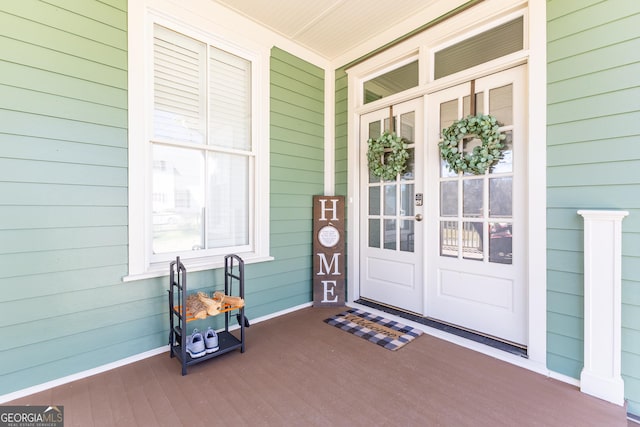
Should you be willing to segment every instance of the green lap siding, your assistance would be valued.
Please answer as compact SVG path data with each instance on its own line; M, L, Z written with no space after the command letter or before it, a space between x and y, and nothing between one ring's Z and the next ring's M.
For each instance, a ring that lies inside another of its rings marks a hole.
M2 362L0 369L0 395L98 366L165 344L164 293L160 286L138 284L124 285L120 279L127 274L127 1L122 0L109 3L81 0L48 3L30 0L21 2L3 2L0 6L0 125L0 208L0 327Z
M166 277L123 283L128 271L127 0L60 0L53 2L28 0L0 2L0 225L0 355L0 396L166 346L168 334ZM271 254L276 260L247 266L247 316L252 319L311 302L311 259L312 195L322 193L324 186L324 71L274 47L270 66ZM190 290L224 286L220 269L189 274Z
M276 47L272 49L271 56L270 88L271 104L270 118L271 148L270 170L271 178L270 214L271 218L271 254L277 260L249 270L255 278L250 297L260 302L254 311L256 315L262 315L312 301L312 293L312 194L323 194L324 188L324 71Z
M547 2L548 81L547 142L548 170L547 174L548 228L548 364L550 369L578 379L583 366L583 221L576 211L580 209L604 209L627 210L630 214L623 222L622 275L622 373L630 412L640 414L640 276L640 200L637 196L640 192L640 102L640 89L638 77L640 70L640 2L624 0L552 1Z

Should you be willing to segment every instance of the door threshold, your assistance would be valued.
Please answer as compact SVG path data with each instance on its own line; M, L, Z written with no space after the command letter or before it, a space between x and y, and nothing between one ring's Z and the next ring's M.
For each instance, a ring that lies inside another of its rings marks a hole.
M490 336L443 322L432 318L422 316L416 313L408 311L395 307L383 304L365 298L361 298L353 302L366 306L422 324L426 326L486 345L524 358L528 358L526 347Z

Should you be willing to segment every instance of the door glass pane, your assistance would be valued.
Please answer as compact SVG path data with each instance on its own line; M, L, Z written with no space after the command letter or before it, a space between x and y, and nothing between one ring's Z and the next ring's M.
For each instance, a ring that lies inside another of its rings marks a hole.
M510 84L502 87L491 89L489 92L489 104L490 114L496 118L501 126L508 126L513 124L513 86Z
M455 120L459 119L458 114L458 100L454 99L440 104L440 137L443 130L447 128L452 125Z
M369 123L369 134L367 139L372 138L376 138L381 135L382 131L381 130L381 123L380 121L377 121Z
M414 220L400 220L400 250L407 252L414 252Z
M407 152L409 156L406 162L406 168L400 177L403 181L409 180L413 180L415 176L415 148L407 148Z
M469 179L463 181L463 216L468 217L482 217L483 213L483 179Z
M489 213L490 217L512 217L512 177L503 177L501 178L493 178L489 180Z
M400 202L401 216L414 216L414 184L402 184L400 187L400 195L401 199Z
M458 181L444 181L440 183L440 216L450 216L454 217L458 215L458 191L457 189L458 185Z
M389 118L385 118L383 122L384 122L384 130L389 131L391 131L390 122ZM393 128L394 130L397 129L397 118L395 115L393 118Z
M513 171L513 133L514 132L510 131L503 132L506 138L501 142L504 146L502 152L502 156L496 164L491 168L490 172L495 174L500 173L509 173Z
M154 254L200 249L204 248L203 223L205 165L203 152L153 144L153 153L152 198L152 216L153 250Z
M454 121L458 119L458 100L454 99L440 104L440 128L439 137L442 138L442 131L451 125ZM457 175L456 173L450 170L446 162L441 159L440 162L440 173L441 177L452 177Z
M384 185L384 207L383 209L384 215L396 215L396 184L390 185Z
M476 103L475 108L475 113L476 115L480 114L484 114L484 93L480 92L475 94ZM470 96L465 96L463 99L463 117L466 117L471 114L470 106L469 102Z
M369 188L369 215L380 215L380 186L373 186Z
M400 124L399 135L403 137L407 142L407 143L411 143L415 142L415 112L410 112L408 113L402 114L400 120Z
M458 221L440 221L440 256L458 257Z
M440 161L440 176L444 178L453 177L457 176L458 174L450 169L446 161L441 158Z
M482 260L483 258L483 222L463 222L462 241L463 259Z
M415 140L415 112L411 112L400 115L400 124L399 135L404 138L407 144L414 144ZM414 178L415 164L415 148L408 148L409 157L407 160L407 166L405 170L401 175L401 180L410 180Z
M368 246L375 248L380 248L380 219L369 219L369 227Z
M489 261L492 262L506 264L512 264L512 225L509 223L490 223L489 256Z
M467 137L462 139L463 151L464 154L473 154L474 147L480 147L482 144L482 140L476 137L472 136L473 137ZM473 176L474 174L470 172L465 172L464 175L467 176Z
M397 246L396 231L396 219L384 219L384 249L388 249L395 250Z
M369 170L369 174L368 172L369 178L369 183L375 183L380 182L381 178L380 177L375 175Z
M367 140L372 138L375 139L379 137L382 133L381 126L381 121L375 121L368 124L368 135ZM369 181L370 183L375 182L380 182L380 177L375 176L368 168ZM365 139L364 146L364 152L366 152L368 148L367 143Z

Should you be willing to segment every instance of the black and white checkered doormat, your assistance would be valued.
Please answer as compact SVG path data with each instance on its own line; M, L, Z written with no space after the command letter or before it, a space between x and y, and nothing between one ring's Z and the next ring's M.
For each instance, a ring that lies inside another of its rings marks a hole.
M324 320L324 322L372 342L390 350L397 350L421 335L422 331L406 325L360 310L354 309L350 309Z

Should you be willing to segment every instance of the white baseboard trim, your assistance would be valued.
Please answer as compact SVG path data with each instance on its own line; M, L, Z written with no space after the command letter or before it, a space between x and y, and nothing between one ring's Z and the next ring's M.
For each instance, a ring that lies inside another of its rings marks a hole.
M313 306L313 302L310 302L302 304L287 309L276 312L254 319L249 319L251 324L258 323L275 318L306 308Z
M169 351L168 345L141 353L113 362L94 368L73 374L50 381L0 396L0 404L17 399L75 381L139 361Z
M3 395L0 395L0 404L1 404L43 391L62 385L114 369L169 351L169 346L167 345L113 362L94 368L73 374L47 382ZM314 304L310 302L254 319L250 319L252 324L258 323L306 308L310 307ZM240 326L236 326L230 329L236 329Z

